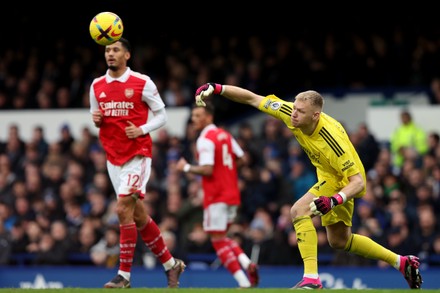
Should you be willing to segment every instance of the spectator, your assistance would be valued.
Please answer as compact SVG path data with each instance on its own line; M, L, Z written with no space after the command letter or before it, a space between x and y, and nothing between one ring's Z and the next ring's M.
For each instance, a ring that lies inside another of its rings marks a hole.
M35 145L38 151L39 158L39 162L43 162L47 155L49 151L49 145L46 139L45 134L43 127L38 125L34 127L32 134L31 143Z
M209 238L209 234L204 230L202 225L197 223L193 225L192 229L186 236L187 238L185 242L186 243L185 250L188 255L193 254L215 254L215 250L214 250Z
M430 251L429 252L429 264L433 266L438 265L440 262L440 257L439 259L440 253L440 233L438 233L435 238Z
M13 124L9 128L9 134L6 142L4 146L4 152L7 157L9 161L10 166L10 170L16 174L20 174L21 169L20 168L20 161L25 154L26 144L22 138L21 138L18 125Z
M103 266L109 268L113 268L117 266L119 258L119 232L117 228L110 227L105 230L104 235L98 242L91 247L90 252L90 257L93 263L98 266Z
M25 231L24 223L22 222L16 221L10 231L11 243L11 250L12 254L19 254L26 253L26 248L29 243L29 239Z
M258 209L256 213L254 218L250 223L249 229L246 234L246 238L247 240L244 245L244 248L246 252L251 258L253 262L258 263L264 265L274 265L277 261L277 255L272 252L275 246L275 243L273 238L274 228L273 224L270 218L270 214L263 209Z
M57 220L52 221L49 228L50 232L50 234L55 242L55 246L59 252L61 254L63 250L67 258L68 253L69 253L74 250L74 241L66 223L62 220L57 219Z
M419 220L415 233L416 233L412 239L417 242L420 248L419 254L426 257L429 253L431 246L439 232L439 225L435 216L433 207L425 204L426 205L420 205L417 209Z
M283 197L283 202L293 202L299 199L316 181L316 175L313 171L308 168L306 163L302 160L298 160L291 164L290 172L288 174L285 187L281 189L281 192L286 193Z
M76 236L77 234L77 239L74 239L75 243L74 248L73 249L75 253L85 254L89 254L91 248L99 241L100 237L99 233L96 229L91 223L87 222L87 223L82 225L78 230L71 230Z
M18 221L28 222L29 221L35 220L36 218L35 212L32 210L31 205L29 201L26 197L18 197L15 199L14 208L14 212L17 218L15 219Z
M179 226L180 236L178 241L179 245L183 247L187 247L187 242L189 233L193 230L194 226L203 221L203 194L201 190L200 182L194 178L188 183L187 188L187 195L179 209L175 214L176 217L180 224Z
M71 147L75 140L71 132L70 126L67 124L63 124L60 130L60 138L58 139L58 143L61 148L60 149L61 153L64 155L69 155L71 151Z
M42 234L39 242L37 251L35 253L35 258L32 264L41 265L63 265L67 264L67 252L61 244L56 242L53 238L51 234L46 232Z
M16 221L17 223L17 217L14 213L13 208L5 202L1 201L0 202L0 220L2 224L5 228L6 230L10 231L13 226Z
M5 228L1 219L0 220L0 265L8 265L10 261L10 258L12 253L12 249L11 242L12 242L9 231L5 229Z
M251 165L256 164L261 164L255 160L261 157L261 153L262 145L265 142L260 140L258 136L255 132L253 126L248 122L241 122L238 127L237 141L240 145L245 151L249 152L249 157L252 158Z
M413 158L418 159L427 152L429 147L428 144L427 135L426 131L416 124L413 120L411 113L407 110L403 110L400 114L400 118L401 122L400 126L396 128L392 134L390 141L390 145L391 151L393 155L393 164L399 168L402 168L405 158Z
M433 106L434 105L440 104L440 77L438 76L436 76L432 78L430 82L430 90L429 92L430 102Z
M430 132L428 135L428 149L429 147L428 153L434 156L435 157L437 149L440 147L440 137L439 133L435 132Z
M374 135L370 131L365 123L361 123L358 128L356 133L352 135L353 144L357 150L367 172L374 167L374 165L378 158L380 150L380 146Z
M26 247L26 252L33 254L37 253L40 249L40 241L44 233L42 229L38 224L38 223L34 221L30 221L25 224L25 232L27 236L28 242L27 246Z

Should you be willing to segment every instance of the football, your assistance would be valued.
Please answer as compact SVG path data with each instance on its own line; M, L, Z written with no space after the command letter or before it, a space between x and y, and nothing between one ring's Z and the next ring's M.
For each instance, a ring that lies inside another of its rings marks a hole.
M92 38L97 44L105 46L113 43L119 40L122 36L124 28L121 18L117 14L110 12L102 12L95 15L90 23L89 30Z

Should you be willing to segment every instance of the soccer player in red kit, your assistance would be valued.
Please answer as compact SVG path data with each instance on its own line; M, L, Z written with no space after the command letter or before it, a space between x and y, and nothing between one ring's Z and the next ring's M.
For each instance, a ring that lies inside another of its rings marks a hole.
M117 196L117 211L120 227L120 250L118 274L110 281L103 286L107 288L130 288L130 275L138 233L144 242L164 266L169 288L178 288L180 274L184 271L185 265L182 260L176 259L172 256L165 243L157 224L147 213L142 201L144 197L151 170L152 144L150 132L165 125L167 118L164 104L154 82L147 76L131 70L127 63L131 56L131 45L124 37L120 40L105 47L105 58L108 68L106 74L95 79L90 88L90 110L94 124L99 128L99 138L107 156L107 165L109 176ZM154 116L148 120L149 109Z
M205 107L195 106L192 110L191 119L195 129L200 132L196 145L198 165L190 165L183 157L177 162L176 167L179 171L201 175L204 198L203 204L204 212L203 228L210 236L211 242L223 266L230 272L241 288L257 287L259 280L258 268L243 251L237 242L227 236L228 227L236 217L238 208L241 203L241 199L238 184L238 177L236 161L244 155L243 151L231 134L213 124L214 112L213 106L209 104ZM243 269L247 270L247 276Z

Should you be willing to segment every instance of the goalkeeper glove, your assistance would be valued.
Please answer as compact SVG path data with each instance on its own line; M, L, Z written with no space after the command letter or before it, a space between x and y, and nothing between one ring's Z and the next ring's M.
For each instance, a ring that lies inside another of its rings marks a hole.
M316 199L310 203L310 209L312 213L313 214L319 216L325 215L326 214L336 206L341 204L345 202L346 200L346 195L341 192L331 197L321 196Z
M213 83L206 83L198 88L196 91L195 95L196 105L199 106L206 106L206 103L202 100L206 97L212 94L222 94L223 92L223 87L221 84Z

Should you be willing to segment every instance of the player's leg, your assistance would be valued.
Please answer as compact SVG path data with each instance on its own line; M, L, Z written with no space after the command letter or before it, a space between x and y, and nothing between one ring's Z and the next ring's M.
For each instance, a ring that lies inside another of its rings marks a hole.
M239 287L246 288L251 287L251 284L246 274L242 269L237 257L230 245L231 239L227 237L228 219L228 206L223 203L216 203L210 205L204 209L204 216L203 227L206 232L210 235L210 239L214 249L216 252L218 257L222 264L231 274L238 283Z
M133 216L135 208L136 200L130 196L130 192L126 192L127 176L128 170L125 170L118 166L115 166L108 162L107 165L110 179L117 195L117 204L116 211L118 216L120 228L120 244L119 267L118 274L110 281L103 286L106 288L130 288L130 282L131 270L135 247L137 240L137 231Z
M146 212L145 206L141 200L139 200L136 206L135 215L136 223L141 237L143 241L164 267L167 276L168 286L170 288L177 288L179 285L179 281L180 275L184 270L186 266L183 261L179 259L175 259L167 247L160 230L156 223Z
M253 262L252 261L244 252L240 245L233 239L228 237L225 238L225 239L242 267L246 270L248 278L250 282L252 287L257 287L259 283L260 279L259 274L259 268L257 264Z
M407 281L410 288L418 289L421 287L422 279L418 269L419 265L419 261L417 257L413 256L401 256L377 243L370 238L362 235L351 233L351 225L354 202L351 200L342 205L335 208L333 213L323 216L322 221L323 225L326 226L328 240L331 247L337 249L341 249L364 257L370 259L381 260L386 262L401 272Z
M138 174L131 177L138 178L132 197L136 200L134 215L134 221L141 237L143 241L164 267L167 277L168 287L173 288L177 288L179 285L179 281L180 275L186 267L183 261L174 258L168 249L163 238L160 230L155 221L148 215L143 202L145 196L146 188L151 172L151 158L141 157L137 157L129 162L130 169L132 170L132 174Z
M298 289L321 289L322 287L318 272L318 259L317 261L318 250L317 252L318 242L316 230L312 221L312 216L309 205L315 197L312 193L308 192L296 202L291 209L292 222L295 230L298 243L298 248L304 263L304 270L303 279L292 288Z
M225 237L226 241L228 241L230 247L234 254L237 258L240 264L246 271L250 282L252 287L257 287L259 283L260 279L259 274L259 269L257 264L251 261L251 260L244 252L242 248L238 242L231 238ZM237 217L238 206L232 205L234 206L228 206L228 229Z

